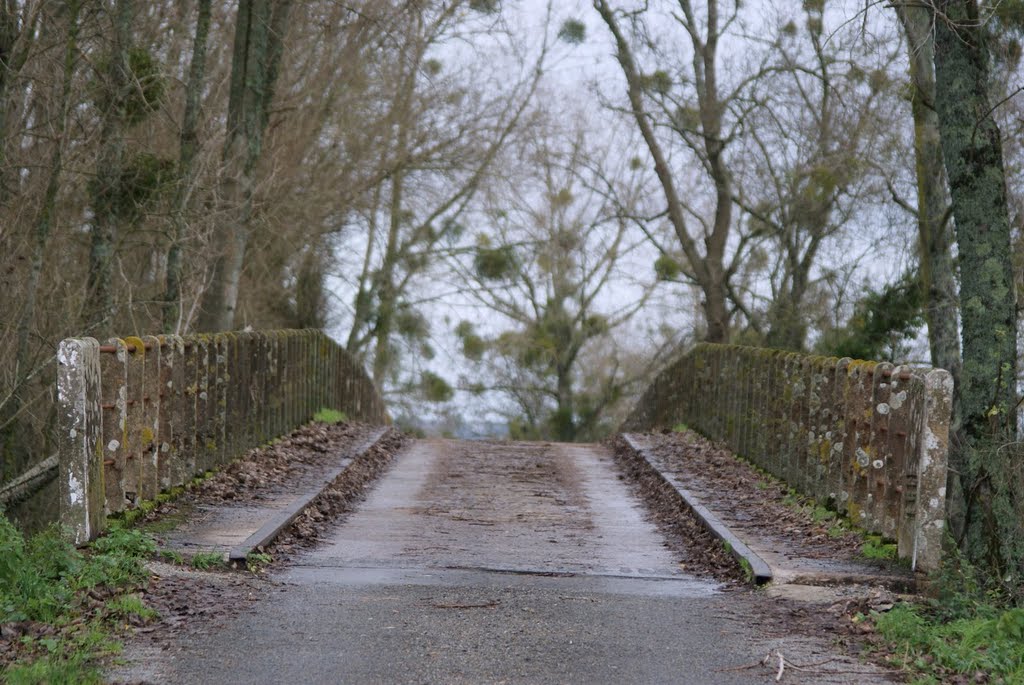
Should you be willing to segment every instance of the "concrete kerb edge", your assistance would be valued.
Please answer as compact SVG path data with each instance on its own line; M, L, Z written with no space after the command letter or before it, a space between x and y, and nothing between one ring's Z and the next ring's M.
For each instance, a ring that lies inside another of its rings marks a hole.
M278 513L242 543L232 548L228 553L228 562L245 562L248 556L258 549L267 546L274 540L308 507L349 468L360 461L389 431L388 425L379 428L356 450L353 456L340 466L330 472L319 485L301 496L291 505Z
M763 585L771 582L775 575L770 565L748 547L719 519L710 511L696 500L691 493L668 480L663 473L652 464L643 448L639 446L631 434L623 433L622 438L630 449L645 462L648 469L675 491L683 503L711 533L727 545L728 550L741 566L746 562L750 569L753 583L757 585Z

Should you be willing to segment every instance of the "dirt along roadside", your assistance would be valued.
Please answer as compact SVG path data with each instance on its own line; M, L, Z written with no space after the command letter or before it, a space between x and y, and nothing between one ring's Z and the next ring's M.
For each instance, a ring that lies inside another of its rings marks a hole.
M698 559L695 568L760 601L764 617L776 630L817 638L827 636L839 651L857 659L887 668L885 647L873 633L873 622L862 620L873 612L886 612L903 599L912 598L901 591L914 583L913 573L890 558L867 558L864 553L866 538L833 513L796 495L784 484L736 457L727 449L689 430L632 435L633 445L641 445L648 461L619 435L610 441L621 469L628 474L634 493L646 502L653 519L667 539ZM712 509L726 526L767 558L778 573L771 585L751 591L746 572L694 512L683 506L668 480L654 474L655 468L674 482L681 482L698 501ZM878 555L879 547L868 544L871 556Z
M272 592L276 584L263 573L267 566L284 563L295 551L312 546L330 526L341 522L385 469L406 439L400 432L390 428L353 462L263 551L266 555L250 574L246 569L231 569L213 554L203 557L206 531L196 534L209 519L234 511L241 520L273 503L286 502L308 490L322 474L351 459L380 428L352 420L333 424L310 423L268 446L256 448L194 486L174 500L160 504L136 524L155 537L163 560L150 561L150 581L140 594L146 605L158 612L158 617L128 626L133 647L145 653L162 651L189 635L201 635L248 611Z

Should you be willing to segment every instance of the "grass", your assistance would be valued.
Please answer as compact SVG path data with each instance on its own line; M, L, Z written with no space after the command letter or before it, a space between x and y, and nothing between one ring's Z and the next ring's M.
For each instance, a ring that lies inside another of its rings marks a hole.
M898 558L898 548L895 543L887 542L881 535L865 535L861 550L861 554L865 559L896 562Z
M226 566L226 562L223 553L217 552L199 552L191 556L190 563L193 568L200 570L207 570L211 568Z
M965 616L952 620L945 619L924 605L904 605L895 606L890 612L875 616L876 630L893 645L894 662L916 677L915 684L948 682L952 675L974 675L980 672L989 677L984 682L1022 683L1024 677L1024 608L986 611L981 615Z
M329 408L322 408L314 414L314 421L331 424L347 421L348 417L344 412Z
M251 573L259 573L263 568L265 566L271 563L273 559L270 554L259 552L250 552L246 557L246 568Z
M1024 683L1024 608L1020 607L1021 597L993 578L963 560L954 548L944 559L943 567L934 575L931 596L913 604L899 604L886 614L872 613L876 631L888 642L891 663L903 669L917 685L957 682Z
M116 527L83 551L70 544L58 528L53 527L26 540L4 516L0 515L0 623L24 626L26 635L20 640L17 660L2 667L0 681L17 685L24 683L100 683L99 672L95 664L100 657L117 652L120 647L114 636L118 626L129 620L145 621L156 616L134 592L145 585L149 577L143 563L156 549L153 539L139 531ZM89 596L110 596L104 603Z

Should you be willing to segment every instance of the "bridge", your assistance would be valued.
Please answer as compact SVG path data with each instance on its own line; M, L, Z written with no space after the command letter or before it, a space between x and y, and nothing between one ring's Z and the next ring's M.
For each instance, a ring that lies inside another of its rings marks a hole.
M914 572L936 569L941 551L951 380L944 371L727 346L699 345L664 371L639 402L616 442L602 445L398 439L389 427L385 405L362 369L320 331L272 331L203 336L65 340L58 353L59 478L62 521L82 544L102 533L109 516L151 509L180 491L179 486L306 424L320 407L337 409L366 428L338 443L317 437L326 456L256 498L204 504L167 531L165 544L187 552L212 551L241 563L269 549L309 509L366 489L367 499L335 508L348 514L316 525L317 545L284 547L267 583L200 579L194 571L162 566L158 573L196 587L209 582L220 602L251 604L250 610L195 622L194 629L129 647L127 664L111 674L115 680L165 682L765 682L767 669L804 682L886 682L887 674L841 655L816 624L797 630L792 599L834 602L845 595L833 585L913 586ZM798 539L749 499L716 485L712 468L700 467L686 450L708 453L710 442L681 443L665 431L683 424L704 434L764 473L893 542L909 571L826 555L827 543ZM768 593L726 592L711 560L732 556L736 578L771 586Z

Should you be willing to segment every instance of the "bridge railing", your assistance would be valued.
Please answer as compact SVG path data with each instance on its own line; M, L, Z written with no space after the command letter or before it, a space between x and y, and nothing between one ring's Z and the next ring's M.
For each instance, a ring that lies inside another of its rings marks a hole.
M723 444L800 492L831 505L866 529L896 540L900 557L910 559L913 565L931 571L939 564L945 521L945 494L949 427L954 383L948 371L807 355L739 346L700 344L657 377L623 426L623 430L648 430L682 423Z
M106 516L132 507L190 479L309 421L315 412L324 407L340 410L352 417L381 424L389 420L382 400L363 368L329 337L317 330L282 330L188 336L158 336L115 338L102 345L93 338L66 338L58 349L58 464L62 523L72 531L78 544L94 538L103 529Z

